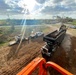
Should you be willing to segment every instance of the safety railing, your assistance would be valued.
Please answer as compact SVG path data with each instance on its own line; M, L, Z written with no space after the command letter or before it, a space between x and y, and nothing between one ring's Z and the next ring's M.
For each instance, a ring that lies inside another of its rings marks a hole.
M53 62L46 62L44 58L35 58L33 61L28 64L25 68L20 71L17 75L31 75L31 74L39 65L39 74L37 75L47 75L47 69L46 71L47 67L52 67L53 68L63 75L73 75L73 74L69 72L55 63Z

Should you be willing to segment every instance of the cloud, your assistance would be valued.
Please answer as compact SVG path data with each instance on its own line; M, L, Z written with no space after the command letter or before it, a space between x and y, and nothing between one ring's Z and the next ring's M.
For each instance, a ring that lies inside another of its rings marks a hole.
M60 8L48 6L47 6L39 12L42 12L40 13L46 14L50 14L48 15L52 14L56 14L58 13L63 9Z
M0 15L7 14L16 14L17 13L18 14L20 10L23 10L19 7L18 7L16 3L13 2L15 1L7 0L0 0Z
M34 13L36 15L40 14L41 15L57 15L63 13L67 14L65 13L71 13L71 16L73 12L76 13L76 0L70 1L72 0L32 0L30 3L30 0L0 0L0 14L6 14L4 13L8 14L6 13L17 15L22 14L26 11L28 12L25 14L30 14L30 12L28 8L27 10L25 6L26 6L27 3L28 5L28 7L31 8L31 13ZM75 15L74 13L73 17ZM34 7L31 7L32 6Z
M63 0L65 1L61 0L56 0L50 1L52 0L48 1L51 2L52 5L50 5L50 4L45 6L40 12L46 14L50 14L48 15L53 14L55 14L53 13L58 14L63 12L66 13L70 12L73 13L71 12L76 11L76 4L75 0L71 1L72 0ZM46 4L47 4L47 3L46 2Z
M37 2L41 4L45 3L46 0L36 0Z
M12 9L7 10L9 9L6 10L10 12L8 13L17 14L15 13L22 14L24 13L29 14L30 11L31 11L35 4L35 0L33 0L30 2L29 3L30 0L26 1L28 0L5 0L5 3ZM32 3L31 4L31 2L32 2ZM31 10L29 10L29 9L30 9Z
M62 2L64 0L53 0L53 3L57 3L55 4Z
M20 14L21 14L21 12L23 9L22 8L18 6L18 0L5 0L5 3L10 7L9 11L7 8L7 12L14 14L17 14L15 13Z
M8 9L10 7L6 4L5 4L4 0L0 0L0 9Z
M0 14L5 14L8 8L9 9L10 9L9 5L8 5L3 1L5 0L0 0Z

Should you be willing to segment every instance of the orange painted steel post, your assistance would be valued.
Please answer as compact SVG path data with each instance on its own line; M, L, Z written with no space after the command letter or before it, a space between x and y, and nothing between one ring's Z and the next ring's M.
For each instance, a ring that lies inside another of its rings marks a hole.
M53 68L63 75L73 75L73 74L69 72L60 66L53 62L47 62L46 65L46 67L50 67L49 66Z
M38 62L40 59L41 58L37 58L35 59L24 68L16 75L26 75L31 74L34 69L38 64ZM31 69L31 67L32 67L32 68Z
M46 72L45 66L46 62L44 58L41 58L41 61L39 65L39 74L37 75L47 75L47 70Z
M16 75L31 75L32 72L39 66L41 67L39 67L40 71L39 69L39 75L46 75L46 71L43 67L44 62L46 65L46 62L44 58L37 58L35 59L29 64L21 71Z
M49 67L52 67L59 72L64 75L74 75L72 74L58 65L56 63L52 62L46 62L44 58L37 58L35 59L29 64L21 71L16 75L31 75L31 74L39 65L39 74L37 75L47 75L47 69L46 71L47 67L51 66Z

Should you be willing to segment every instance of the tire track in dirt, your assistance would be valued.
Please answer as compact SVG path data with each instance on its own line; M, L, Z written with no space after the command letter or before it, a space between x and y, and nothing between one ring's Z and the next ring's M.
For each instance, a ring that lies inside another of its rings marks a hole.
M19 72L22 69L22 67L26 66L32 60L35 58L40 55L41 52L40 52L40 50L43 44L43 42L40 42L38 41L38 42L34 42L34 43L32 42L31 43L27 45L25 44L24 47L21 48L17 58L15 60L10 59L9 61L7 61L8 66L2 68L0 72L0 75L14 75L17 74L17 72ZM36 40L37 41L37 40ZM38 42L39 42L39 43Z
M44 44L44 43L41 39L37 39L33 41L29 44L27 44L23 43L18 54L18 57L15 59L14 60L10 59L8 59L10 60L5 62L8 64L1 69L0 70L0 75L15 75L24 67L29 63L30 63L30 61L34 59L36 57L40 56L41 58L40 48L41 50L41 48ZM62 46L58 47L54 54L53 55L51 59L51 61L55 62L56 63L62 67L69 71L75 75L76 75L76 37L71 36L73 37L68 36L71 42L71 45L70 42L68 46L68 42L66 45L67 47L67 44L69 49L71 50L69 50L65 47L64 49L64 44L62 48ZM61 75L59 73L54 70L55 69L50 68L50 71L51 75ZM15 51L17 46L14 46L10 49L13 50L14 49ZM36 71L34 75L37 75L37 73ZM68 39L65 41L66 43ZM70 45L71 47L70 49L69 47ZM67 57L67 53L68 51L68 55ZM14 53L13 51L12 56Z

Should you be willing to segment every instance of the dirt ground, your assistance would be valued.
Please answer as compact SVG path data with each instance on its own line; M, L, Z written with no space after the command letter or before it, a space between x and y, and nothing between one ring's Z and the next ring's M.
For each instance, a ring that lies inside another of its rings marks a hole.
M11 47L2 47L0 50L0 61L1 59L0 64L0 75L16 75L19 71L23 70L21 69L23 68L35 58L38 57L42 57L41 54L40 49L41 51L41 47L46 43L44 41L43 43L42 37L39 38L35 40L31 41L30 41L29 45L27 42L23 42L20 48L20 50L17 57L13 59L12 57L14 54L18 46L19 45L15 45ZM61 46L57 48L57 49L50 60L51 61L55 62L56 63L64 68L75 75L76 75L76 37L74 32L74 36L73 37L73 33L72 31L74 30L69 29L68 30L67 32L71 31L69 32L72 34L67 33L65 37L63 42L62 42ZM61 75L53 69L51 68L49 68L49 71L51 75ZM38 72L36 71L31 75L37 75ZM74 31L76 31L75 29Z

